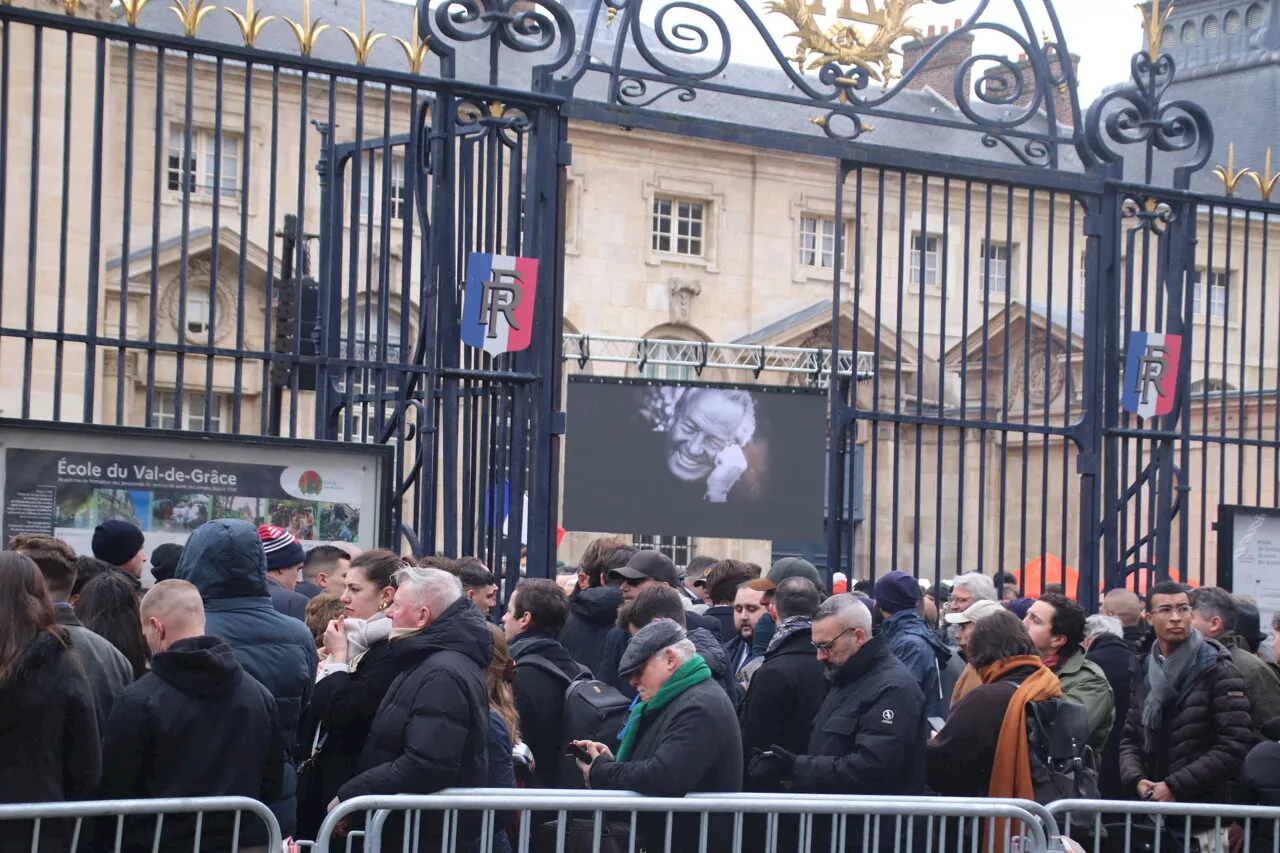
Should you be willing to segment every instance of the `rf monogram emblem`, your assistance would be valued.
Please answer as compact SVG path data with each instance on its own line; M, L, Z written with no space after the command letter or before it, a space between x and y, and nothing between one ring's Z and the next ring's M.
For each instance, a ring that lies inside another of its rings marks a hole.
M802 71L819 69L833 62L843 69L858 68L887 88L891 80L901 76L893 68L893 57L901 54L893 45L905 36L920 36L919 30L911 26L908 20L910 10L926 0L796 0L769 0L764 7L767 12L782 14L797 28L786 36L799 38L796 54L791 58ZM827 6L838 3L833 13L836 21L824 29L816 19L828 16ZM859 25L875 28L871 31L863 30Z

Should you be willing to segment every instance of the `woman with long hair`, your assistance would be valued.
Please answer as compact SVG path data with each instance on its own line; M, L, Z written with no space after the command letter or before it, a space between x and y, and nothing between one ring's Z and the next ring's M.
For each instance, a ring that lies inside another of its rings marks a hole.
M56 626L54 608L37 565L22 553L0 551L0 756L0 802L11 803L77 800L91 798L101 779L101 760L98 728L92 691L83 671L69 652L70 641L65 631ZM41 831L41 849L52 845L61 827L46 822Z
M492 658L486 670L490 708L487 746L488 764L488 788L513 788L517 786L512 748L520 744L519 723L512 685L516 671L503 630L490 622L488 628L492 638ZM493 853L512 853L511 835L515 812L499 812L495 816Z
M89 582L83 589L73 605L76 616L85 627L107 640L123 654L132 667L135 681L148 673L150 651L141 629L139 603L134 587L120 572L112 571L100 575Z
M397 588L396 574L411 564L392 551L381 549L363 553L351 561L341 598L345 613L329 624L322 639L330 657L320 666L323 672L299 728L298 754L306 756L300 773L298 791L298 837L313 837L339 787L355 775L356 766L381 701L396 678L404 671L416 667L423 655L419 644L391 641L392 625L386 614Z

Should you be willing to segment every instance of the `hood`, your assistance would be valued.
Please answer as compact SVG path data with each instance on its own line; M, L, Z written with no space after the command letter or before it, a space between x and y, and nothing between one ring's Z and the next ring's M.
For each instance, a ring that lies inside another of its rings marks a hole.
M722 679L729 667L729 661L728 656L718 639L709 630L698 628L687 633L687 639L691 641L699 655L701 655L708 665L715 679Z
M581 590L570 601L570 610L572 614L583 620L591 623L612 626L623 603L624 597L620 588L606 586Z
M485 619L465 596L454 602L433 622L420 632L392 639L391 648L396 654L424 658L438 651L453 651L468 657L482 669L488 666L492 656L492 640Z
M0 732L27 717L42 713L41 709L59 678L68 675L60 664L71 642L61 628L54 633L43 631L22 651L13 667L0 683Z
M190 696L203 698L224 695L236 687L241 667L235 658L231 646L219 638L210 636L202 636L175 641L165 652L154 655L151 660L151 671L159 678L180 691Z
M1124 638L1116 635L1103 633L1094 638L1088 651L1087 655L1091 657L1094 652L1111 648L1117 649L1129 654L1133 652L1132 647Z
M568 676L573 677L580 671L579 666L565 648L555 639L545 635L533 633L525 633L518 637L510 646L512 658L518 662L523 658L530 655L536 655L546 659L556 666Z
M265 554L256 529L251 523L237 519L221 519L202 524L189 538L178 565L176 576L195 585L205 601L233 598L269 597L266 579L267 564Z
M916 611L908 610L894 614L886 619L883 624L883 629L885 637L892 637L900 635L908 635L922 638L933 650L937 658L939 665L945 665L950 659L953 650L939 639Z

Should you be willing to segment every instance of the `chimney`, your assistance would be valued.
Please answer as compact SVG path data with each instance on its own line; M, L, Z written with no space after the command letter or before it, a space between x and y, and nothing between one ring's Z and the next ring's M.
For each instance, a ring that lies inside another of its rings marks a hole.
M1023 89L1020 95L1010 106L1025 107L1033 101L1037 85L1031 62L1022 52L1016 65L1023 73ZM1065 86L1059 86L1054 93L1053 103L1059 125L1069 127L1073 126L1073 117L1071 109L1070 95ZM991 91L999 91L1003 87L1011 91L1015 85L1012 73L1000 66L994 66L984 74L984 81L997 81ZM1061 78L1060 56L1055 52L1050 54L1054 75ZM1078 74L1080 56L1071 53L1070 58L1074 74Z
M957 18L953 28L943 25L939 30L929 25L926 37L907 42L902 46L904 75L915 68L929 50L945 39L946 43L910 81L907 88L920 90L930 88L947 100L955 104L955 79L961 65L972 56L974 37L970 32L957 33L963 26L963 20ZM971 73L966 70L964 77L963 92L970 93Z

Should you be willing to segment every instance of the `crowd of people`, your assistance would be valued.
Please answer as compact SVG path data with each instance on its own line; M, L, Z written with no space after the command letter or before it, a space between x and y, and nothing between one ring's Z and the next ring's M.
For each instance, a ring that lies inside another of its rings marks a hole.
M563 581L523 578L498 605L501 584L479 558L431 556L412 562L390 551L321 545L306 551L288 530L228 519L199 526L184 547L161 546L151 558L153 585L143 590L144 543L140 530L116 521L97 528L91 558L50 535L17 536L0 562L0 802L241 795L269 805L286 836L314 838L327 814L344 801L367 794L420 794L467 787L622 790L666 798L701 792L1043 798L1036 726L1055 726L1074 751L1077 791L1106 798L1188 803L1280 803L1280 674L1252 602L1219 589L1156 583L1143 599L1128 589L1111 590L1092 617L1059 588L1025 599L1008 575L963 574L938 591L899 571L830 596L816 567L799 558L782 558L767 571L747 562L700 557L682 572L665 555L612 537L595 540ZM125 820L126 848L189 846L193 818ZM520 816L501 812L493 824L465 814L452 830L463 848L491 832L495 853L512 851ZM263 842L262 828L210 817L202 826L203 849L224 849L236 831L243 849ZM672 850L698 849L699 817L674 817ZM418 849L439 849L447 827L438 814L423 813ZM640 815L636 832L660 846L666 833L666 815ZM391 821L383 841L400 847L403 827ZM1275 835L1255 830L1252 846L1271 845ZM556 813L534 815L533 838ZM68 828L46 822L45 841ZM354 814L339 823L339 833L356 829Z

